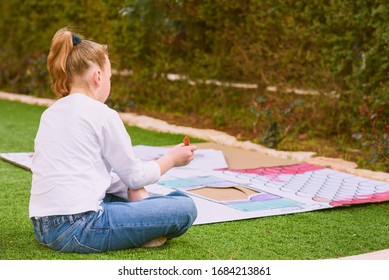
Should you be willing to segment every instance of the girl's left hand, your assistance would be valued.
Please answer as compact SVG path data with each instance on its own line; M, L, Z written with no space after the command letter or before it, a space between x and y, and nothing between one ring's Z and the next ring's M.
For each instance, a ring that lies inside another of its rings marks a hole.
M151 196L149 194L145 189L146 188L142 188L135 190L129 188L128 194L128 198L132 201L142 200Z

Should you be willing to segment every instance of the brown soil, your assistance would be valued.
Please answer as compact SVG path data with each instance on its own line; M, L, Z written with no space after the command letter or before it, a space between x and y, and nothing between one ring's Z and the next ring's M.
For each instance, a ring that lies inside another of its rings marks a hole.
M213 123L213 121L205 117L193 114L185 115L179 115L171 113L164 113L148 111L143 111L139 110L133 113L141 115L146 115L150 117L166 121L170 124L195 128L202 129L212 129L224 132L230 135L235 137L239 140L245 141L246 140L254 141L258 135L252 131L246 129L241 126L237 124L231 123L227 125L222 126L218 126Z

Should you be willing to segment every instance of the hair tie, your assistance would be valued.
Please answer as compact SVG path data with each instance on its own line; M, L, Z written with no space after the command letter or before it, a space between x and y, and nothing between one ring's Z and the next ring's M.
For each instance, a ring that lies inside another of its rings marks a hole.
M81 37L80 39L77 35L73 34L72 35L72 40L73 46L77 46L81 41Z

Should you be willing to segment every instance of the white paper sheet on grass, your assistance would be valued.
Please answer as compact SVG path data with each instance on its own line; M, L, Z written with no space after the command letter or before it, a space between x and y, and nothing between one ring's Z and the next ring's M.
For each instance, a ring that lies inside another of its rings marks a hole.
M282 174L275 177L257 174L246 174L228 171L211 171L203 176L199 175L193 178L175 178L179 183L169 178L165 181L162 177L158 184L148 186L153 193L168 193L171 189L169 185L188 192L188 188L182 187L186 182L193 187L193 182L207 181L203 177L212 176L229 182L233 182L240 186L245 186L265 196L272 196L272 199L257 201L249 201L238 204L231 204L197 196L192 194L198 209L198 217L194 224L203 224L246 219L303 212L336 207L346 205L385 201L389 201L389 183L365 178L326 168L319 169L298 174ZM211 185L205 182L204 186ZM267 206L261 209L262 204Z
M183 169L193 169L210 170L218 168L227 168L228 166L226 161L222 152L217 150L211 149L199 149L195 152L195 156L193 160L189 165L184 167ZM140 159L145 161L154 160L159 158L167 152L171 148L140 145L132 147L136 156Z
M298 207L278 209L264 210L259 211L245 212L238 210L217 202L192 195L192 197L195 203L197 208L198 214L197 218L194 224L196 225L232 221L271 216L281 215L286 214L304 212L328 208L332 207L327 203L311 204L307 204L302 207ZM153 193L158 194L166 194L172 191L171 189L159 186L160 185L151 185L146 188Z
M0 158L4 158L3 159L16 165L26 169L31 170L33 153L31 152L20 152L16 153L0 153Z
M194 224L205 224L239 220L294 213L310 211L328 208L332 207L328 202L314 202L311 198L303 197L299 197L292 193L286 193L276 189L267 187L263 184L254 183L247 178L240 178L236 174L232 175L224 174L220 171L208 171L207 173L203 174L196 173L195 178L202 178L210 176L216 177L224 180L248 187L259 192L264 193L274 194L280 197L280 199L289 199L294 205L265 210L251 211L244 211L233 208L221 202L217 201L211 199L190 194L194 200L198 211L198 216ZM166 194L176 189L157 184L152 184L154 185L147 186L147 190L154 194ZM160 182L162 183L166 181L175 180L180 178L184 181L190 177L178 177L179 172L179 168L176 169L175 176L171 176L169 172L161 178ZM186 176L186 173L181 173L182 176ZM181 190L185 191L185 187Z
M213 170L227 167L223 154L219 151L208 149L196 151L195 159L188 166L172 169L160 178L159 182L146 187L151 193L164 195L178 189L190 194L196 203L198 214L195 224L205 224L254 218L310 211L335 207L350 204L385 201L389 200L389 183L364 178L326 168L313 168L294 173L278 171L283 168L296 169L300 167L288 166L272 167L257 173L233 172L229 170ZM194 189L207 187L220 188L228 184L246 187L258 192L245 200L233 201L219 201L189 192ZM134 146L134 153L142 160L156 159L166 152L168 148L141 146ZM32 153L7 153L0 156L13 163L28 169L31 168ZM261 200L264 196L271 198Z
M209 149L200 149L195 152L195 156L193 161L187 166L181 168L179 172L188 171L188 175L192 175L193 172L190 172L190 170L211 170L214 168L227 168L228 166L226 162L222 152L217 150ZM160 157L166 153L170 148L139 145L133 147L134 152L136 156L140 159L144 161L154 160ZM17 153L0 153L0 157L10 162L20 166L27 169L31 169L33 152L19 152ZM172 170L171 174L175 172Z

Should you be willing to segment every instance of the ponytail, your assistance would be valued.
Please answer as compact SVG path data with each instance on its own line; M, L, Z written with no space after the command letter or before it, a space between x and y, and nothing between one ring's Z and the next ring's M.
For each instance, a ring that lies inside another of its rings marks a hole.
M100 68L104 69L105 61L108 54L108 50L106 45L102 45L88 40L82 39L66 28L62 28L56 32L52 40L48 59L47 66L51 81L51 88L59 98L69 95L69 93L73 78L76 75L81 75L87 71L91 63L97 64Z

